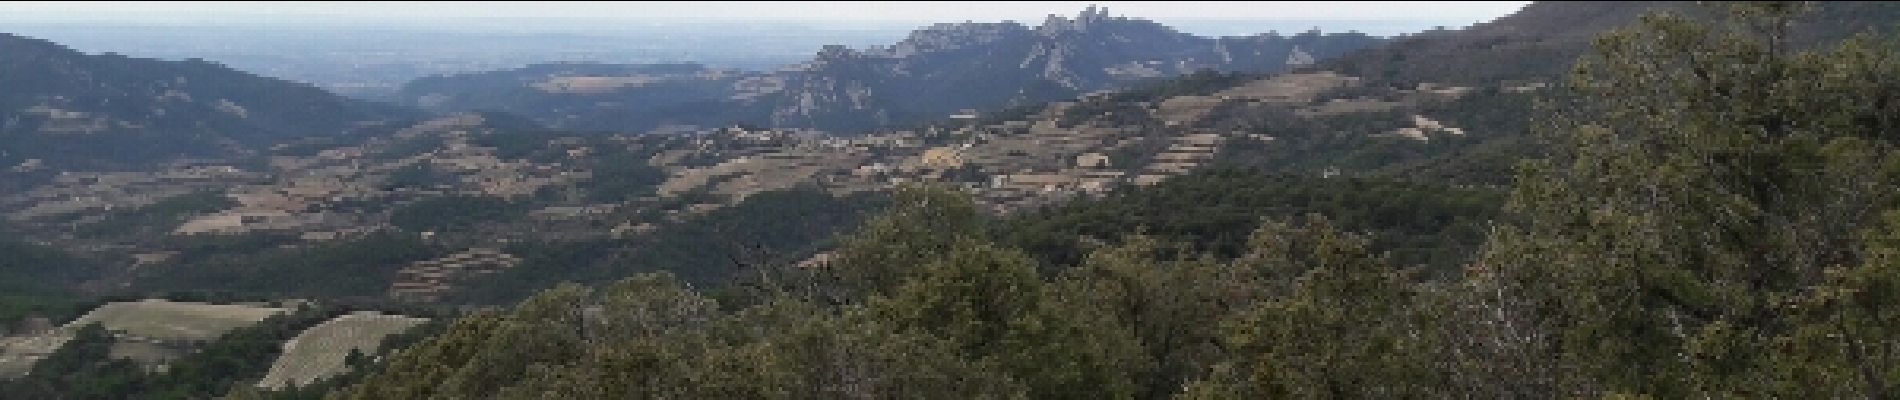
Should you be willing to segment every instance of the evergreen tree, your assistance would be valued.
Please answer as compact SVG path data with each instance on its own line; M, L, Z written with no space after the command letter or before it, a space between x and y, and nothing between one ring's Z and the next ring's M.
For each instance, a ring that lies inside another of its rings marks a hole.
M975 204L968 196L948 188L927 186L907 186L895 190L892 207L868 222L853 234L842 239L836 259L821 276L823 292L817 294L832 302L857 303L870 295L886 293L901 283L919 267L935 257L945 254L956 242L980 235L979 215Z
M1498 228L1484 261L1488 283L1502 294L1492 305L1511 339L1540 341L1557 367L1550 375L1561 393L1621 393L1667 397L1885 397L1894 365L1863 356L1869 348L1894 345L1897 332L1868 325L1837 331L1839 343L1818 347L1809 337L1817 321L1847 322L1850 307L1827 293L1858 292L1861 287L1826 287L1883 283L1879 257L1869 257L1863 237L1895 203L1892 188L1900 164L1889 135L1896 131L1896 52L1863 36L1824 50L1796 50L1787 45L1787 31L1806 3L1751 2L1725 5L1729 19L1713 26L1673 14L1647 14L1639 26L1600 37L1596 52L1580 61L1570 84L1576 95L1548 121L1559 151L1551 159L1526 165L1509 206L1516 221ZM1859 296L1860 301L1885 301L1882 296Z
M1326 219L1314 217L1303 226L1269 223L1257 234L1258 252L1286 254L1276 258L1303 260L1296 278L1289 280L1286 293L1263 300L1242 315L1226 321L1231 358L1214 369L1210 377L1191 386L1182 397L1197 399L1291 398L1428 398L1439 385L1427 357L1429 344L1418 332L1423 314L1414 309L1418 296L1412 282L1404 272L1391 268L1384 258L1367 252L1365 239L1336 230ZM1293 242L1269 239L1296 232L1300 240Z

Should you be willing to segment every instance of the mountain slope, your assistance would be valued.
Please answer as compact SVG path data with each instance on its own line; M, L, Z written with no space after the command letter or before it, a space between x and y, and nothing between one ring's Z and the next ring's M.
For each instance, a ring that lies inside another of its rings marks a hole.
M844 132L943 118L966 109L988 110L1055 100L1141 81L1171 77L1202 70L1273 72L1376 44L1380 39L1356 33L1324 35L1314 31L1285 37L1273 34L1244 37L1205 38L1182 33L1151 21L1109 16L1107 11L1090 8L1074 19L1052 16L1035 28L1013 22L940 24L919 30L892 46L858 50L832 45L820 50L811 61L769 72L730 71L694 66L614 66L579 64L533 66L519 70L420 79L404 88L405 102L442 111L494 109L526 114L559 128L642 132L668 124L711 126L739 123L785 128L814 128Z
M1545 2L1531 3L1515 13L1462 30L1426 32L1393 41L1386 45L1359 50L1319 64L1323 68L1375 80L1402 83L1432 82L1467 85L1518 79L1548 79L1566 72L1576 58L1586 52L1597 34L1636 22L1639 16L1648 11L1667 11L1692 14L1709 20L1719 19L1718 10L1683 1L1631 1ZM1893 32L1900 8L1881 2L1815 2L1812 12L1800 18L1792 28L1789 40L1800 45L1833 42L1863 31Z
M0 166L30 169L36 165L55 167L136 164L180 156L208 156L241 153L253 144L272 139L342 133L360 122L402 116L400 109L341 98L310 85L253 75L201 60L173 61L133 58L113 54L87 55L48 41L0 33L0 93ZM41 160L21 166L31 159Z

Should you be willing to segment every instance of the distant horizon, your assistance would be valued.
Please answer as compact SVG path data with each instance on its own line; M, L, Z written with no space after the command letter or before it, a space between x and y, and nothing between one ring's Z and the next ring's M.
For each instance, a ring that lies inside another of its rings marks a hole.
M478 17L587 18L678 20L686 19L751 21L772 20L841 21L1039 21L1048 15L1072 16L1089 7L1107 8L1111 15L1161 19L1310 20L1409 20L1428 12L1440 19L1491 19L1517 10L1530 2L1449 1L1433 2L1381 1L1357 2L1327 1L1184 2L1129 1L1033 1L972 3L951 1L869 2L809 1L801 2L739 1L701 2L656 1L642 2L586 2L564 1L536 2L418 2L414 1L358 2L341 1L323 2L297 1L273 2L239 1L226 2L178 1L125 2L0 1L0 9L12 16L36 16L139 18L188 16L198 18L278 16L311 18L427 20Z
M894 3L792 2L719 2L697 3L665 2L617 3L553 2L540 3L498 2L469 3L364 2L42 2L0 1L0 23L154 26L228 26L289 25L327 27L511 30L601 30L619 25L658 26L723 24L826 25L841 29L905 29L940 23L977 22L1014 22L1035 27L1050 15L1071 18L1088 6L1107 8L1110 15L1144 19L1171 26L1192 24L1272 23L1277 26L1320 25L1327 32L1359 31L1387 37L1407 30L1437 26L1453 28L1489 21L1519 10L1526 2L1215 2L1191 3L1133 2L1026 2L986 3L986 7L971 7L965 2L918 2ZM506 24L515 26L458 26L472 23Z
M817 30L840 31L884 31L907 32L937 24L973 22L984 23L1016 23L1032 27L1039 25L1044 21L999 20L995 21L903 21L735 20L629 21L600 18L550 17L451 17L421 23L383 20L341 20L277 15L278 19L222 20L210 21L172 20L125 21L113 19L53 19L19 18L0 16L0 22L25 27L87 27L183 29L248 29L265 28L288 29L328 29L347 28L360 31L469 31L493 33L608 34L616 31L652 28L702 26L754 25L774 27L809 27ZM1327 19L1180 18L1161 20L1136 16L1127 16L1163 24L1182 32L1202 36L1246 36L1270 33L1293 34L1316 28L1327 34L1355 32L1378 36L1397 36L1435 28L1458 29L1489 21L1470 21L1439 19ZM505 23L514 24L509 26L464 26L470 23ZM0 26L0 33L22 33ZM1260 25L1252 30L1242 26L1248 24Z

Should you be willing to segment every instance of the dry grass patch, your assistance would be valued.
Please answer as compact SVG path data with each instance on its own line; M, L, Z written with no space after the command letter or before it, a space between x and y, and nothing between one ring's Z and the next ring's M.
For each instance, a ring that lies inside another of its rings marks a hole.
M268 389L280 389L295 385L302 386L347 372L346 358L353 349L369 355L373 353L385 337L402 332L424 323L427 319L393 315L384 315L372 312L359 312L338 317L306 330L284 344L284 350L257 386Z

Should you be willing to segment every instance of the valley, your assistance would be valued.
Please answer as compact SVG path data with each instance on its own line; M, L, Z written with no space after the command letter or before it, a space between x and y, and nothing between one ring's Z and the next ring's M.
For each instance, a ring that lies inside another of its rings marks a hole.
M395 86L382 74L374 97L196 59L173 61L81 52L48 40L0 35L0 398L1127 398L1160 399L1319 397L1881 397L1900 330L1891 326L1893 190L1896 49L1873 38L1892 33L1900 8L1874 3L1537 2L1484 23L1392 37L1320 32L1204 37L1092 6L1069 18L928 24L890 45L817 45L773 68L686 60L536 60L514 69L442 69Z

